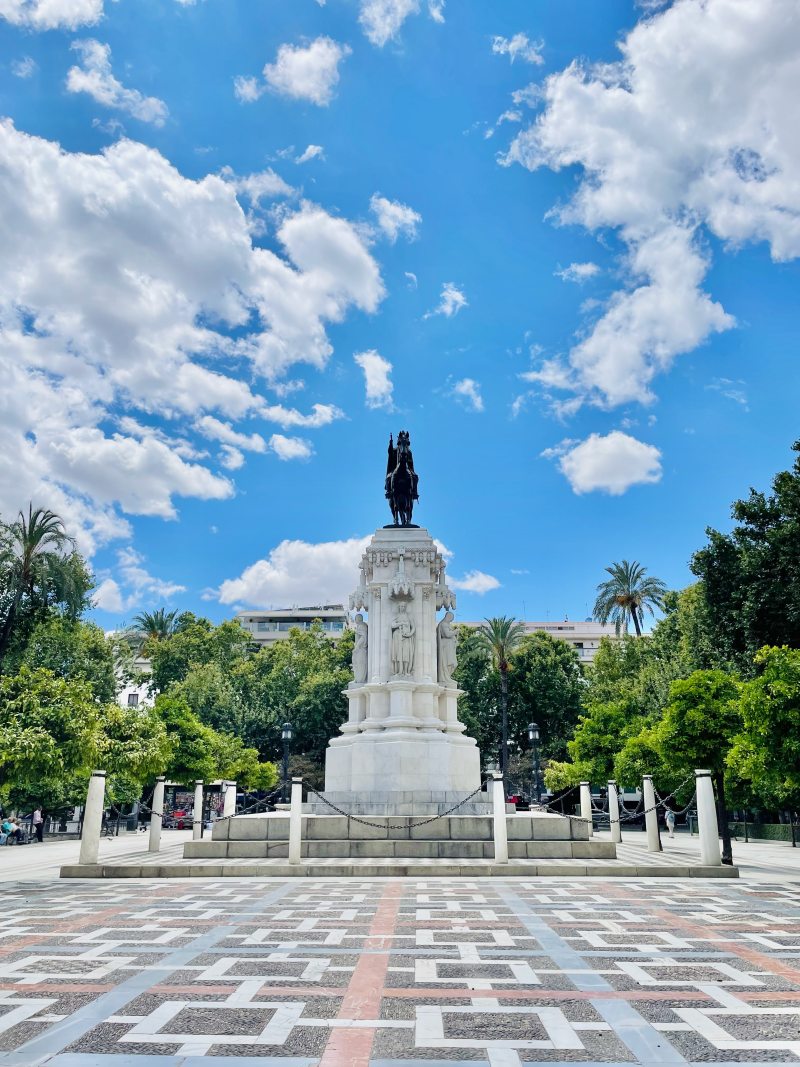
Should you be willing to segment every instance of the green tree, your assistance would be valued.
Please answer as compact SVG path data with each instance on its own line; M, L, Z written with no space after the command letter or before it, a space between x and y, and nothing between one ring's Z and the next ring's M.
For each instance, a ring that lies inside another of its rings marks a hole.
M31 505L26 516L21 510L13 523L0 525L0 668L13 644L21 649L30 630L49 608L58 607L71 619L76 619L88 605L88 595L92 587L92 581L81 558L75 553L73 540L67 535L61 518L49 509L35 508Z
M736 525L728 535L707 529L708 544L692 558L691 569L701 580L715 646L723 659L734 664L742 675L753 675L755 654L763 646L799 648L800 642L800 445L798 440L792 447L798 455L791 470L778 473L772 483L772 492L768 494L751 489L748 499L735 501L731 512Z
M623 748L627 740L639 733L646 723L645 717L631 713L629 704L624 700L591 705L578 721L573 738L567 745L569 755L576 768L574 775L577 781L585 780L598 785L603 785L614 776L614 766L617 755Z
M87 774L96 751L98 708L87 682L59 679L48 669L22 667L17 675L0 676L0 780L5 791L16 789L35 795L42 801L48 801L50 791L69 779Z
M732 851L728 825L725 792L725 773L728 754L742 723L739 701L740 682L736 677L720 670L694 671L687 679L674 682L671 688L671 698L661 721L653 732L654 745L666 769L676 778L688 777L696 768L708 768L711 772L716 789L720 828L723 844L723 862L732 864Z
M94 763L107 772L107 795L116 804L133 802L139 798L143 787L165 771L172 757L172 746L164 722L154 708L146 704L133 707L122 707L114 702L100 707L98 715L98 729L95 740L96 752Z
M737 776L751 782L751 788L768 806L800 808L800 651L783 647L764 647L756 655L756 665L761 673L743 685L739 702L742 731L735 737L728 758L728 766Z
M582 709L581 703L584 687L583 675L577 651L569 644L544 632L537 632L523 638L510 656L509 689L509 736L521 752L529 747L527 728L533 719L540 726L541 740L540 752L543 759L563 759L567 752L567 741L571 737Z
M509 617L495 617L484 621L477 629L478 642L490 657L500 676L501 727L500 766L501 773L505 776L508 769L508 720L509 688L508 678L511 656L525 635L525 629L523 624Z
M150 642L160 641L172 635L176 630L180 616L177 610L168 610L164 608L160 608L153 611L143 611L134 616L130 632L137 637L141 645Z
M457 629L457 665L453 674L454 679L462 693L458 700L458 713L460 721L465 725L468 736L475 738L481 755L485 757L498 749L497 712L500 701L500 680L485 646L475 628L461 625Z
M624 560L605 568L610 578L598 585L594 613L595 618L602 623L614 620L618 634L622 628L627 632L629 621L633 622L637 637L641 635L645 609L653 616L655 607L661 608L667 588L661 580L647 575L647 569L638 563Z
M166 693L173 684L183 681L193 667L216 662L226 672L247 657L250 637L237 621L227 620L215 627L209 620L186 612L177 619L173 632L156 640L149 640L144 647L151 662L151 686L155 692Z
M107 637L96 624L70 619L59 614L53 614L36 625L31 634L22 658L23 664L32 668L48 668L59 678L88 682L95 700L102 704L114 702L117 690L117 681L115 673L115 642Z

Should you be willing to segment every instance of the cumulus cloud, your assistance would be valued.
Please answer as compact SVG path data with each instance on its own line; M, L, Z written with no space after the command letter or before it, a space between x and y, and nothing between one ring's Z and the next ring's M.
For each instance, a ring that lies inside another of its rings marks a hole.
M83 25L92 25L100 19L103 13L103 0L0 0L0 17L17 26L38 30L44 30L60 28L73 29Z
M37 69L37 65L34 59L28 55L19 60L11 62L11 70L13 75L24 80L30 78L34 74Z
M313 454L313 448L308 440L295 437L289 437L279 434L273 434L269 440L270 449L283 461L296 460L308 460Z
M107 577L99 584L92 597L93 603L96 608L111 613L121 613L124 609L124 603L121 591L118 584L114 579Z
M619 62L586 66L577 62L547 78L541 92L542 109L534 123L515 138L504 161L529 167L581 167L582 179L572 200L557 212L558 219L594 230L614 229L628 248L622 265L626 279L564 362L544 364L541 378L602 406L652 401L652 378L669 368L677 355L693 350L715 332L732 328L735 320L703 288L711 257L702 237L704 229L729 247L760 241L768 242L773 259L784 262L800 254L800 150L793 107L788 107L800 78L800 25L794 4L785 0L766 0L757 6L736 0L707 0L703 3L678 3L641 21L622 42Z
M440 302L437 307L427 312L423 317L426 319L436 315L442 315L448 318L452 317L458 313L462 308L468 306L468 302L464 293L453 282L445 282L440 295Z
M583 441L566 440L559 445L542 453L545 458L557 458L559 470L565 475L576 495L598 490L614 495L621 495L634 485L655 483L661 480L661 452L654 446L646 444L618 430L614 430L604 436L594 433Z
M473 379L469 378L465 378L453 384L452 394L463 402L468 409L474 412L484 412L484 402L481 393L480 385Z
M393 410L393 384L390 377L393 368L391 363L374 350L370 350L353 355L354 360L364 373L366 396L365 401L367 407L375 409L381 408L389 411Z
M379 227L393 244L401 234L411 240L417 238L418 227L422 220L421 215L409 206L397 201L392 201L375 193L370 200L370 208L376 218Z
M177 496L220 501L234 492L231 480L185 446L186 431L196 432L195 421L209 414L238 432L237 419L260 416L281 426L318 427L344 416L334 405L315 405L308 414L267 402L255 387L261 378L278 385L289 367L303 361L322 369L332 352L325 325L341 321L352 306L373 312L384 293L378 268L356 227L306 202L283 213L275 234L277 251L253 246L246 217L231 182L216 174L196 181L185 178L157 151L124 139L96 155L69 153L51 141L22 134L7 120L0 123L0 227L3 237L0 277L0 514L13 514L30 499L59 511L88 554L110 539L130 536L124 513L175 517ZM155 414L164 423L159 434L141 424ZM223 450L224 467L234 469L236 453ZM239 378L226 369L243 362ZM115 417L120 405L127 409L127 420ZM219 442L242 453L241 443Z
M263 71L266 83L273 91L294 99L307 100L319 106L326 106L330 103L339 80L339 63L351 53L349 46L340 44L327 37L321 36L305 45L282 44L279 48L275 62L266 64ZM244 99L254 98L245 95ZM247 92L253 90L249 85Z
M184 585L157 578L150 574L144 565L146 561L144 557L129 545L117 553L116 578L109 576L103 578L93 596L94 605L101 610L116 614L133 609L147 603L163 602L186 590Z
M448 585L455 589L482 595L500 587L501 583L496 577L477 570L471 570L466 573L463 578L459 579L448 577Z
M565 281L581 284L600 273L600 269L598 265L592 262L575 262L570 264L566 267L555 271L555 275Z
M168 110L165 103L156 97L145 96L137 90L124 87L111 70L111 50L109 46L94 39L74 41L70 46L81 54L81 65L71 67L68 72L66 86L69 92L76 93L84 92L104 106L122 111L142 121L152 123L157 126L163 126L168 116Z
M420 0L361 0L359 19L365 34L372 43L381 47L396 36L405 20L411 15L418 14L420 10Z
M360 560L371 538L363 537L339 541L312 543L299 540L284 540L271 550L266 557L246 568L239 577L224 581L217 592L218 600L224 604L242 604L255 607L282 606L339 602L345 603L356 582Z
M530 41L526 34L520 32L509 38L501 36L495 36L492 41L492 53L502 55L508 55L512 63L518 59L531 64L540 65L544 62L541 52L544 46L544 41Z
M258 205L262 199L290 196L295 191L275 171L270 168L244 176L237 176L230 167L224 167L221 172L221 176L233 186L240 195L247 197L253 205Z
M261 84L257 78L253 76L238 75L234 77L234 93L237 99L244 103L249 103L257 101L266 90L266 86Z
M429 0L428 5L428 11L431 18L438 23L442 24L445 22L444 9L446 5L444 0Z

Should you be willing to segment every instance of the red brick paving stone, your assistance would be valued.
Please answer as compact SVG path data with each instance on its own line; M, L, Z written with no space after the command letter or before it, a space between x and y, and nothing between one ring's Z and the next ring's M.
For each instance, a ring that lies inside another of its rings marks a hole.
M371 953L360 957L351 977L337 1017L346 1020L374 1020L379 1018L393 938L396 929L403 889L402 884L395 881L384 888L369 931ZM319 1067L368 1067L375 1035L374 1028L347 1027L331 1029Z

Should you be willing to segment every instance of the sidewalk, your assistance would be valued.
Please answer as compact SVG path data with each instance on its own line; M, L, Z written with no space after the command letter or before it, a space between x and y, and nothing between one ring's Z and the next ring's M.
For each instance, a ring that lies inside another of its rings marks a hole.
M753 841L746 843L740 838L732 842L733 861L740 871L740 878L779 880L800 879L800 847L793 848L789 842ZM673 840L663 831L661 837L665 857L674 857L675 862L699 862L699 838L679 831ZM627 858L634 863L633 854L646 854L646 835L644 831L624 829L622 843L618 848L619 859ZM609 840L609 835L607 831L594 835L601 840Z
M22 846L0 846L0 882L58 879L61 865L78 863L80 844L78 839L62 840L46 839L42 845L35 843ZM99 857L101 862L119 861L124 862L132 855L140 854L147 849L148 833L129 833L122 831L120 837L101 838ZM162 832L162 845L159 859L176 860L182 856L184 842L191 840L192 830L170 830Z

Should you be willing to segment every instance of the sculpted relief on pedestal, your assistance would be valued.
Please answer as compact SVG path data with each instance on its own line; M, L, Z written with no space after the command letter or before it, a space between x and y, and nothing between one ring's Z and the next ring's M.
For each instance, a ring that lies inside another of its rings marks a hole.
M354 680L357 684L363 684L367 682L368 660L368 625L360 613L355 616L355 641L352 658L352 664Z
M405 601L400 601L391 624L391 668L393 676L408 677L413 674L416 648L416 627L412 617L408 612L408 607Z
M457 663L456 652L457 634L453 625L454 615L448 610L437 626L437 652L438 672L437 679L439 683L446 686L454 684L453 673Z

